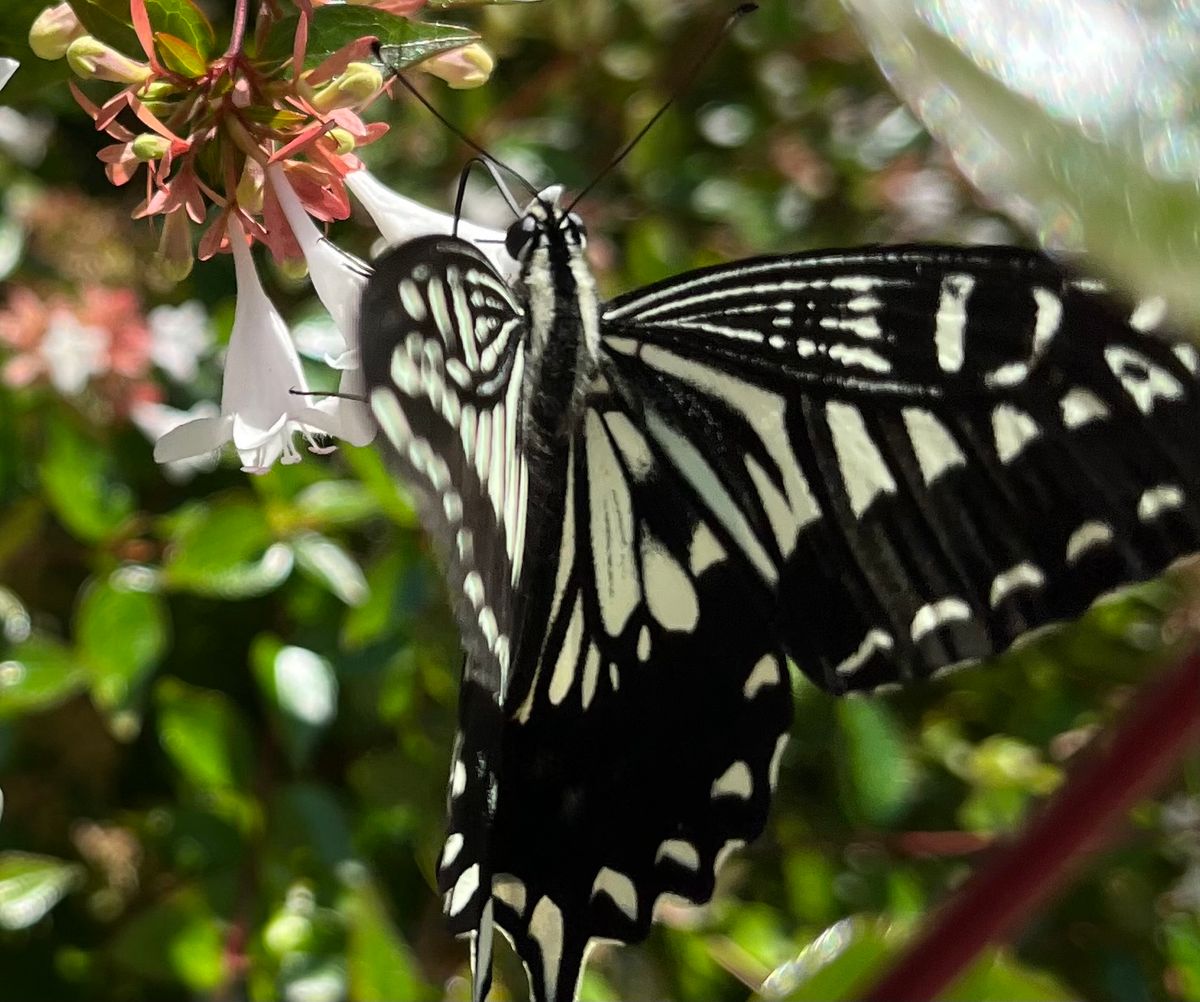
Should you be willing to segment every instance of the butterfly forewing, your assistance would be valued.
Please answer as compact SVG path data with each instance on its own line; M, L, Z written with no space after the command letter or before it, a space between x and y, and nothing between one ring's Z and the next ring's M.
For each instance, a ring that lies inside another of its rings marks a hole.
M1130 325L1129 316L1087 283L1076 283L1040 256L1009 249L957 250L913 247L759 260L685 275L615 301L604 311L604 342L623 388L662 423L654 440L683 472L703 461L716 476L695 489L746 559L776 591L779 636L802 670L835 692L899 681L1000 652L1030 629L1077 614L1112 587L1151 576L1199 545L1200 466L1192 443L1199 416L1194 349L1157 340Z

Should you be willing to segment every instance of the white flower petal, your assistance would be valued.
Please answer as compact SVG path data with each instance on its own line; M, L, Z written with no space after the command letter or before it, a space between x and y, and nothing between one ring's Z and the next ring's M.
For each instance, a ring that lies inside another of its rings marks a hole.
M332 317L348 347L353 347L356 342L358 305L370 271L367 265L339 248L323 236L307 213L288 181L282 168L274 165L268 172L273 189L305 257L313 286L319 298Z
M268 443L271 439L283 436L285 427L289 420L289 415L285 414L279 416L273 424L266 428L258 427L248 421L239 413L235 412L232 417L232 441L239 452L256 450Z
M177 462L214 452L230 439L233 418L229 414L216 417L203 417L180 424L161 436L155 444L154 457L158 463Z
M74 395L81 393L92 377L104 371L107 366L110 338L109 332L99 327L83 325L74 314L64 310L55 312L38 350L46 364L50 381L61 394Z
M345 179L347 185L369 214L380 232L389 243L396 245L422 235L452 233L454 216L429 208L390 189L363 168L347 175ZM518 272L518 265L507 253L504 246L505 232L461 219L457 233L461 238L474 242L504 278L512 278Z
M190 301L177 306L164 305L156 307L147 314L147 321L151 336L150 356L156 365L179 383L190 383L197 374L199 359L210 351L213 341L213 337L207 313L200 302Z
M20 63L14 59L6 57L0 57L0 90L6 85L19 67Z

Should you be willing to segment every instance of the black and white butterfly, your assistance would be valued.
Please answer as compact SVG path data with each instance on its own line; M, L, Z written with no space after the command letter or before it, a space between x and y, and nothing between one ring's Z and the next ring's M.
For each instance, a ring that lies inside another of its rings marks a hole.
M723 857L762 832L793 712L786 658L832 694L914 679L998 653L1039 625L1075 616L1113 587L1150 577L1200 546L1199 355L1146 333L1163 319L1155 302L1123 314L1095 283L1074 279L1042 256L1014 249L907 246L762 258L697 271L600 303L586 259L584 227L551 187L532 200L507 237L520 277L508 285L470 242L440 235L411 240L381 259L361 301L361 343L371 407L441 556L467 654L449 789L450 832L439 863L451 929L472 936L477 999L488 992L493 927L509 935L527 968L535 1000L573 999L590 943L643 939L662 900L707 901Z

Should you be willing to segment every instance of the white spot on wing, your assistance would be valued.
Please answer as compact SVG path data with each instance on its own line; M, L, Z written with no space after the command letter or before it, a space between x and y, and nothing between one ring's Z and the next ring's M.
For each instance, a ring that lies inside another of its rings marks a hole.
M470 901L479 887L480 873L480 865L476 863L465 870L459 877L450 893L449 901L447 907L447 914L452 917L458 914Z
M558 705L564 700L574 680L580 653L584 626L581 595L577 595L576 600L550 682L548 694L551 704Z
M698 871L700 867L700 857L697 849L692 843L682 839L667 839L662 842L656 854L655 861L657 863L665 859L670 860L694 872Z
M1142 412L1148 415L1154 408L1157 399L1173 400L1183 396L1183 387L1174 376L1142 354L1124 345L1110 345L1105 348L1104 354L1110 368L1117 377L1128 394Z
M452 769L451 786L451 793L452 799L460 796L465 789L466 785L467 777L465 766L461 760L456 758Z
M703 571L726 558L727 554L705 521L698 519L689 548L689 566L693 576L698 578Z
M769 764L768 772L769 784L772 790L777 787L780 769L789 738L788 734L784 733L779 736Z
M560 909L548 896L542 896L532 911L528 927L529 936L538 944L541 955L544 982L552 999L557 985L559 969L562 960L563 938L563 917Z
M651 636L648 627L643 625L639 632L637 644L637 656L639 660L644 663L649 659L651 651ZM615 665L611 665L610 670L615 672ZM614 681L614 689L617 687Z
M743 693L745 699L750 700L764 687L778 685L782 678L779 662L776 656L772 654L768 654L759 660L748 676L744 684Z
M1028 414L1008 404L999 404L992 411L992 421L996 450L1001 461L1005 463L1011 462L1024 450L1025 446L1036 439L1040 433L1040 428Z
M581 700L583 709L588 709L595 695L598 683L600 662L600 652L594 643L589 643L588 649L583 668Z
M440 859L439 867L443 869L451 865L457 857L464 845L464 838L461 833L455 832L447 836Z
M1036 286L1032 291L1036 306L1035 328L1033 338L1032 352L1034 360L1041 355L1059 330L1062 317L1062 302L1059 296L1047 289Z
M1095 521L1089 521L1082 524L1069 538L1066 548L1066 561L1070 564L1077 562L1086 552L1096 546L1109 543L1113 538L1112 528L1103 522Z
M1045 582L1045 576L1037 566L1027 561L1018 564L995 576L991 586L988 604L994 609L1017 589L1042 587Z
M929 485L949 469L966 465L966 459L947 428L929 411L918 408L903 408L902 415L924 482Z
M744 761L735 761L712 785L711 797L733 796L747 800L752 796L753 788L753 778L748 764Z
M939 365L946 372L958 372L962 367L964 360L964 338L967 321L966 302L975 284L975 278L968 274L948 274L942 279L938 309L935 319L934 341Z
M850 506L855 516L861 516L879 493L895 493L896 484L882 456L869 435L858 407L838 401L830 401L826 406L826 412L840 471L844 481Z
M1137 511L1138 517L1142 522L1150 521L1167 511L1183 507L1185 500L1184 493L1178 485L1164 484L1145 491L1139 500Z
M971 608L963 599L955 597L949 597L922 606L914 616L910 628L911 640L916 643L933 631L953 622L970 620L972 616Z
M527 892L524 883L518 878L509 874L498 874L493 877L492 892L494 897L508 906L519 915L523 916L526 906Z
M1069 429L1075 429L1095 420L1103 419L1110 416L1109 408L1091 391L1081 387L1076 387L1067 392L1060 401L1064 424Z
M714 862L714 873L719 872L731 855L745 846L746 842L740 839L731 839L726 841L722 847L716 854Z
M662 545L645 534L642 541L642 556L646 598L651 615L665 629L675 631L693 631L700 617L698 599L694 586L684 570L670 553Z
M1135 329L1144 332L1150 331L1158 327L1166 317L1167 307L1165 299L1160 296L1152 296L1138 303L1130 316L1129 323Z
M592 889L592 898L601 893L605 893L632 922L637 920L637 892L632 880L625 874L607 867L602 867L597 874Z
M877 652L883 652L892 650L894 646L894 638L885 630L878 628L873 628L867 632L859 646L855 651L836 666L835 672L840 675L847 676L852 675L864 666L871 657Z

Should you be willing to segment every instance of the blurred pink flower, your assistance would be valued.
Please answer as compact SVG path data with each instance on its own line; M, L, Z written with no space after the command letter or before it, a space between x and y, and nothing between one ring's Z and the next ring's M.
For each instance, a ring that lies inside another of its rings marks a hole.
M114 415L125 416L134 402L159 399L159 388L149 380L151 338L136 294L127 288L85 287L77 303L62 296L42 297L30 289L15 286L0 314L0 343L12 352L0 373L0 378L11 387L19 389L43 378L63 396L76 397L87 391L94 393Z

